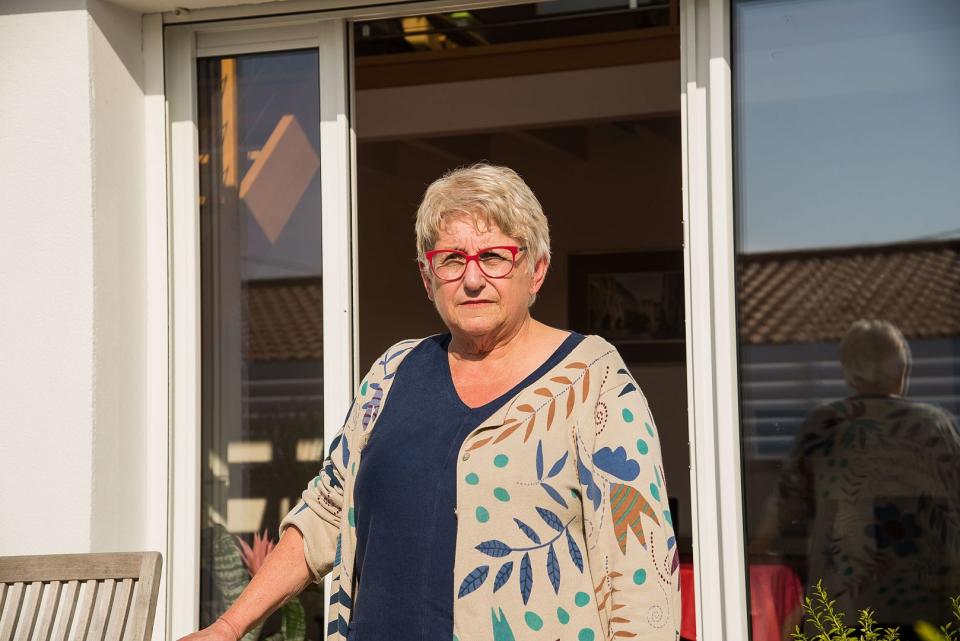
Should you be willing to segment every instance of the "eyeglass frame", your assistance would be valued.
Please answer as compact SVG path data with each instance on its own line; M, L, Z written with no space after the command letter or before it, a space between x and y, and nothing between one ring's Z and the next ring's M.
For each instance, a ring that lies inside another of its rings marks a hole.
M431 273L443 282L455 282L463 278L465 274L470 261L475 261L480 271L485 277L493 279L500 279L505 278L511 275L515 269L517 260L517 254L528 249L526 246L493 246L480 249L476 254L470 255L460 250L452 249L436 249L426 252L424 256L430 268ZM496 249L507 250L511 252L512 264L510 270L502 276L491 276L485 271L479 258L481 254ZM432 257L440 253L454 253L464 257L465 261L463 271L458 277L451 279L447 279L440 276L437 272Z

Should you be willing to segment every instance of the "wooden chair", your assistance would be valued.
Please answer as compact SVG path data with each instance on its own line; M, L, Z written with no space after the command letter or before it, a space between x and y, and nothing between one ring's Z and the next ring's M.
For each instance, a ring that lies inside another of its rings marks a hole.
M0 557L0 641L150 641L157 602L162 556L156 552L138 553L104 553Z

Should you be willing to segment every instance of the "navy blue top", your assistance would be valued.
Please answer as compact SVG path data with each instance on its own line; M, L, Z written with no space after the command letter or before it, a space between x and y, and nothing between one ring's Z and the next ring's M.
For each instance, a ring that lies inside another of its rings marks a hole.
M444 641L452 639L456 515L457 456L466 436L521 390L538 379L568 355L585 336L572 332L545 362L511 390L479 408L470 408L461 401L453 384L447 355L450 334L428 337L410 352L399 366L388 397L361 459L354 490L354 501L357 543L354 572L358 586L347 637L349 641Z

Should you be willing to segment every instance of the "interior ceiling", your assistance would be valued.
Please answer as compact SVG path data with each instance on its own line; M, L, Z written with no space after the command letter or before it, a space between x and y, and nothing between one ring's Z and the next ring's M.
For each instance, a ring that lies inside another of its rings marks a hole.
M548 162L559 160L589 163L591 148L591 134L602 133L609 139L638 139L646 145L656 141L679 149L681 139L679 115L637 119L575 124L563 126L496 131L440 137L412 137L382 141L358 141L357 161L359 169L395 177L400 176L406 168L399 161L399 154L404 146L429 154L444 162L459 165L471 163L483 158L490 158L495 137L505 137L535 153L550 156Z

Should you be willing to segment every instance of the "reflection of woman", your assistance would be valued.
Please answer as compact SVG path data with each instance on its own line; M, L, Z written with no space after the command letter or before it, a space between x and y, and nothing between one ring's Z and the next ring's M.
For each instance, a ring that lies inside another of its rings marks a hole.
M841 344L841 360L846 381L858 392L852 397L817 408L809 415L781 477L779 504L780 529L802 524L808 531L808 581L823 580L826 589L851 616L864 607L875 608L881 621L908 626L918 619L947 621L947 597L955 593L960 564L960 436L950 416L937 407L903 399L910 363L909 350L899 330L887 321L861 321L854 324Z
M245 592L222 618L198 635L239 636L287 598L333 571L327 638L353 641L558 639L588 641L618 637L675 640L679 627L678 562L656 431L647 403L615 349L603 339L554 329L532 319L528 310L546 275L550 255L547 222L533 193L514 172L505 168L479 165L454 172L431 184L418 211L416 229L423 286L450 332L389 347L365 376L345 423L318 475L282 523L280 544Z

